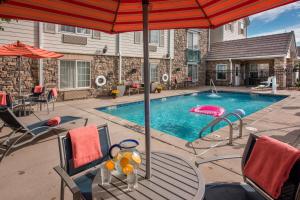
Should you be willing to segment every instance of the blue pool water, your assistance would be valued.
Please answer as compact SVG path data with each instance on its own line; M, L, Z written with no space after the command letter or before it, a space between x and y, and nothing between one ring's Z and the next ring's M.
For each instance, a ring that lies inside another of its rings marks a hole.
M193 141L199 137L198 132L214 118L210 116L194 114L189 112L190 109L198 105L216 105L224 107L227 112L231 112L237 109L242 109L249 115L285 98L286 96L260 95L256 94L231 92L219 92L219 98L213 97L210 96L211 92L201 92L199 93L170 97L159 99L151 100L151 127L158 130L174 136L178 137L187 141ZM125 119L143 126L144 124L144 108L143 101L140 102L130 103L111 107L97 108L101 111ZM225 123L221 123L214 128L216 130L226 125ZM208 132L204 134L210 133Z

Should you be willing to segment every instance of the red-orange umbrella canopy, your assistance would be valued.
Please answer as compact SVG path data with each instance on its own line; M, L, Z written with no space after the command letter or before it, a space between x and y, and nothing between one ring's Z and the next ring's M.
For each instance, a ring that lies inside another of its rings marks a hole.
M5 45L0 47L0 56L22 56L26 57L39 59L40 58L58 58L64 56L61 54L45 50L25 44L19 41L15 42L16 43Z
M142 5L142 0L48 0L0 0L0 17L24 19L48 22L88 28L113 33L143 30ZM297 1L298 0L149 0L149 29L195 28L213 28L238 19L273 8Z
M9 50L8 49L1 46L0 47L0 56L15 56L15 53Z

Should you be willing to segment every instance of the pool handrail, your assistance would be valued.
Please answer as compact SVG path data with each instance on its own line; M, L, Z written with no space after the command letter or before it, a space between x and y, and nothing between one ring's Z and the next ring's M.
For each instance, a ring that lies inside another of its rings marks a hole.
M224 115L220 117L216 118L213 120L208 124L200 130L199 134L199 138L201 138L204 131L206 131L209 127L211 128L211 132L213 132L213 130L214 126L221 122L221 121L225 121L229 126L229 140L228 144L231 145L232 145L233 141L233 124L228 118L229 116L233 116L237 117L240 123L239 130L239 138L241 138L242 137L243 123L242 117L238 114L234 112L230 112L230 113Z

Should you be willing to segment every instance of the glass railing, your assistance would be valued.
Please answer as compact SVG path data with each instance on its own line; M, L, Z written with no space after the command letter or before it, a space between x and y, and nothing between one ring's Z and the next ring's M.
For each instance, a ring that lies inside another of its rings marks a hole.
M193 62L200 63L201 59L200 61L200 52L199 50L187 49L186 50L186 56L187 62Z

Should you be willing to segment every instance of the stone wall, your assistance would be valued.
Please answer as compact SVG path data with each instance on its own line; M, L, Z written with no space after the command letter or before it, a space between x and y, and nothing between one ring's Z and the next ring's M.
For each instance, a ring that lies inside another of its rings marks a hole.
M214 81L215 85L222 86L228 86L230 83L230 72L231 71L227 70L226 79L224 80L217 80L216 77L216 65L219 64L227 64L227 69L229 69L230 64L228 60L222 60L218 61L208 61L206 64L207 68L206 77L206 84L209 85L210 78L211 79Z
M286 65L286 59L284 58L275 58L274 61L274 73L277 79L277 84L278 84L280 88L285 88L286 86L286 71L285 73Z
M185 29L177 29L179 30L175 30L174 49L174 57L172 71L172 78L177 80L178 83L182 82L188 78L188 73L186 56L187 42L187 30ZM205 85L206 79L206 63L205 59L207 55L208 47L208 31L203 29L199 33L199 38L200 52L201 58L200 56L201 61L198 65L198 84L201 85Z
M178 83L183 81L186 80L187 76L187 72L186 57L185 51L187 47L187 30L185 29L179 29L174 31L174 57L172 69L172 78L174 81L175 77Z
M0 90L5 91L14 95L18 94L19 88L19 71L17 67L16 57L4 57L0 58ZM21 82L22 92L26 93L31 91L32 87L38 83L38 61L34 59L22 58L21 59L21 69L20 73L21 77Z

